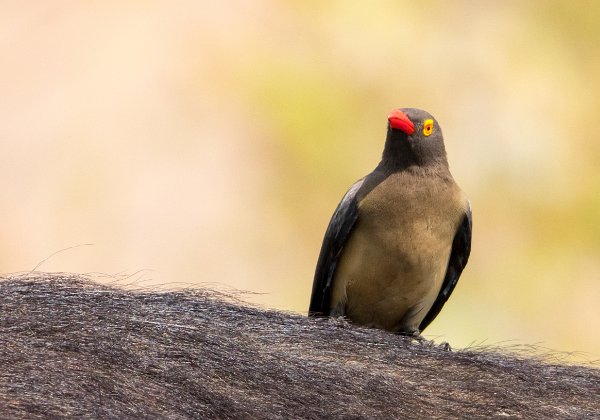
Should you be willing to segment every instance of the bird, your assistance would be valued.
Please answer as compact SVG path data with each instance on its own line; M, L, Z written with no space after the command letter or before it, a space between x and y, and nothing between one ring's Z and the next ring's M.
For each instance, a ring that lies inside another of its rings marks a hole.
M352 323L405 335L416 337L435 319L453 291L466 265L471 251L472 219L471 204L450 173L442 131L436 119L426 111L414 108L393 109L388 115L387 134L381 160L374 170L351 186L337 207L326 230L316 267L308 313L312 317L344 317Z

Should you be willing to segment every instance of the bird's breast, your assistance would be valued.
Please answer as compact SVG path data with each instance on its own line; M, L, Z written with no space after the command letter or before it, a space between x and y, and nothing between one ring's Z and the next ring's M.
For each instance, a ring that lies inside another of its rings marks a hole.
M463 206L460 191L454 183L440 180L391 175L359 202L359 218L343 251L335 275L332 306L345 304L345 315L355 322L389 330L402 330L415 328L425 316L439 292L446 271L454 234L458 225Z

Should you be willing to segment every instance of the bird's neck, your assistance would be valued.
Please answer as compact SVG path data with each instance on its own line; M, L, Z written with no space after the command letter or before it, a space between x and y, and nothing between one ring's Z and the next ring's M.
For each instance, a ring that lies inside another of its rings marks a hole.
M425 150L410 144L406 134L397 130L388 129L388 130L380 167L387 172L395 172L408 169L423 169L429 171L449 172L446 154L442 144L441 150Z
M388 129L386 140L382 156L381 164L392 169L400 169L407 168L411 166L418 165L418 159L411 147L407 138L407 135L401 132Z

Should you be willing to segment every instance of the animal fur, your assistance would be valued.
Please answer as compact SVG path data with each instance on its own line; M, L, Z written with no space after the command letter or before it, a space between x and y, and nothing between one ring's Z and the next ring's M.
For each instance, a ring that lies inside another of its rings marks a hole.
M550 363L532 357L498 351L472 349L448 351L383 331L358 327L337 319L315 319L248 306L220 293L205 289L177 291L129 291L96 283L85 277L67 274L35 273L3 277L0 283L0 418L46 418L67 417L90 418L266 418L270 419L369 418L534 418L600 418L600 369Z

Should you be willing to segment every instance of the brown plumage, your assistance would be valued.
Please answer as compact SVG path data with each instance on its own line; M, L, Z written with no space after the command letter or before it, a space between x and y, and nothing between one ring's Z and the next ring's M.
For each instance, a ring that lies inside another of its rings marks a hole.
M393 110L388 117L388 132L382 159L374 171L354 184L346 194L334 213L326 233L317 265L308 315L321 316L345 316L355 323L400 333L417 335L435 318L450 295L468 259L471 239L471 212L469 202L450 174L441 129L433 117L425 111L414 109Z

